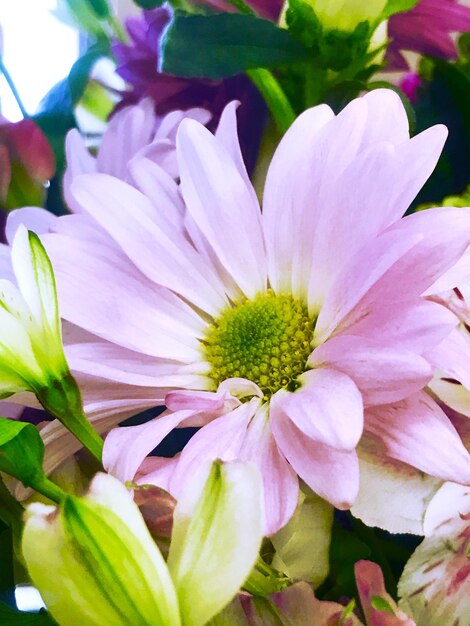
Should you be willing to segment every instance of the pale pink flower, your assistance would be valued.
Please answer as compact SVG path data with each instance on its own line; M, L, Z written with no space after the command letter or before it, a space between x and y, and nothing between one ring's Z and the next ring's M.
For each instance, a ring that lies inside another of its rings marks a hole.
M458 320L447 308L424 297L438 278L452 284L452 269L470 242L470 213L464 209L434 209L400 219L434 168L446 136L446 129L438 125L410 140L406 114L396 93L379 89L354 101L336 117L326 104L307 111L296 120L279 145L267 174L262 213L241 158L235 127L235 104L227 107L215 136L193 119L181 122L176 143L183 201L176 183L163 187L159 176L148 170L138 189L107 174L77 176L70 190L81 214L57 219L44 239L56 272L62 316L73 325L66 356L81 385L88 410L97 428L104 432L124 414L165 403L168 412L145 425L115 429L106 440L104 459L107 469L123 480L132 480L140 468L139 481L161 485L177 498L187 479L206 458L245 459L258 465L264 478L268 535L284 525L296 508L299 476L317 493L341 509L352 506L361 484L357 448L364 431L378 460L389 459L388 468L412 466L441 479L470 484L470 457L450 421L433 400L421 391L432 377L432 368L424 356L456 327ZM173 428L186 425L203 426L175 459L144 459Z
M135 105L126 106L112 117L101 140L96 157L90 153L84 139L77 129L71 129L66 138L67 167L64 176L64 194L67 202L72 210L77 210L70 187L75 177L81 174L99 172L114 176L131 184L135 183L134 175L137 179L145 162L150 169L156 163L164 172L174 179L178 178L178 170L175 147L176 133L179 123L185 118L195 119L204 124L210 120L212 114L201 108L192 108L185 111L175 110L161 117L155 114L153 101L149 98L145 98ZM138 159L140 163L139 171L135 172L134 163Z

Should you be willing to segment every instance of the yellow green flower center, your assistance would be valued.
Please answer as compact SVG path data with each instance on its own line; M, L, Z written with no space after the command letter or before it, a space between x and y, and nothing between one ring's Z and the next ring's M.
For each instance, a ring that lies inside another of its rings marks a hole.
M226 310L211 326L203 342L206 359L211 366L211 376L216 386L228 378L239 377L245 378L257 384L267 399L281 388L296 389L296 378L306 370L306 363L310 353L315 321L309 314L307 307L301 300L285 294L276 295L271 290L251 300L246 300Z

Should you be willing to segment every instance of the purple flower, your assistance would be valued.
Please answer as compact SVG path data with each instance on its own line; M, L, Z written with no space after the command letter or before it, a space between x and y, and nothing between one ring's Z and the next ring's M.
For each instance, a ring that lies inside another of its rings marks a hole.
M413 51L422 54L447 59L457 59L457 51L451 33L461 33L470 30L470 7L464 6L455 0L421 0L414 8L407 12L394 15L389 19L388 32L392 42L388 49L387 56L390 63L391 69L402 70L408 69L408 63L402 54L404 50Z
M400 82L400 87L403 92L413 104L418 101L418 92L422 85L422 80L418 73L410 72L405 74Z
M170 9L162 7L151 11L143 11L141 16L129 18L126 23L127 30L131 40L131 44L117 43L113 44L113 51L118 63L117 72L129 85L130 89L124 93L119 107L135 103L146 97L150 97L155 103L157 114L162 115L176 109L184 110L195 107L205 108L213 114L211 130L215 129L221 114L227 103L235 99L242 103L238 115L241 146L248 169L252 170L256 161L261 131L266 110L263 100L249 80L243 74L221 81L182 78L159 72L157 68L158 62L159 40L172 15Z

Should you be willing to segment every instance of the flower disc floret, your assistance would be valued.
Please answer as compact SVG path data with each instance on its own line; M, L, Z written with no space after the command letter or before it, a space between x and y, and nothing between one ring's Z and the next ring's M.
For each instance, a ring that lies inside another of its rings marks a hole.
M211 376L217 386L223 381L229 378L245 378L257 384L267 398L282 388L296 388L296 378L306 370L306 363L310 353L315 321L309 314L306 304L289 294L276 294L269 291L251 300L246 300L228 309L212 324L204 341L206 359L211 366Z

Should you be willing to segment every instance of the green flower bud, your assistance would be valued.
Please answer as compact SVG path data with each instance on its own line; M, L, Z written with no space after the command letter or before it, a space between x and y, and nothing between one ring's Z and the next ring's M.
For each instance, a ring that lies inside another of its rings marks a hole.
M89 495L82 498L67 496L58 508L35 504L28 508L23 540L23 553L32 581L41 593L49 611L60 626L103 626L203 626L230 602L242 585L257 558L263 532L262 488L260 476L254 467L240 463L222 463L217 461L194 478L181 495L174 513L174 522L168 567L153 540L136 505L122 483L107 474L98 474L92 482Z
M366 21L370 23L375 22L382 13L387 3L387 0L305 0L311 7L324 28L328 30L339 30L348 32L352 32L362 22Z
M93 481L89 495L84 498L67 497L60 509L33 503L28 509L23 541L23 552L32 580L41 593L50 613L61 626L75 626L82 623L91 626L180 626L181 622L176 594L165 562L149 533L141 516L124 485L109 475L98 474Z
M13 241L11 255L17 286L5 279L0 279L0 400L22 391L32 391L44 407L64 424L97 458L101 457L102 441L90 425L83 413L81 394L68 366L63 347L55 281L51 263L37 235L20 226Z

